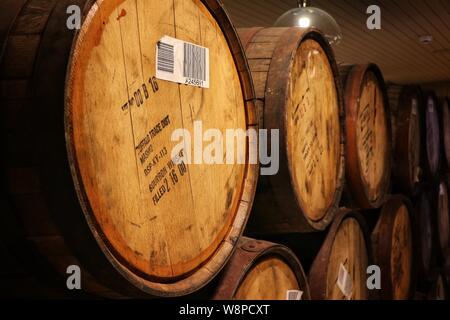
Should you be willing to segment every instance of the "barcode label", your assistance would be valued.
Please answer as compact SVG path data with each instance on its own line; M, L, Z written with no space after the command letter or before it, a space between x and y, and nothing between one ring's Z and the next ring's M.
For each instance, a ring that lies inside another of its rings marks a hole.
M174 72L174 63L175 59L174 54L174 46L163 42L158 42L158 46L157 67L158 71L168 72L173 74Z
M303 291L297 290L288 290L286 294L286 300L300 300L302 299Z
M206 48L201 47L188 43L184 43L184 61L183 76L187 78L193 78L193 79L206 81Z
M189 85L205 88L209 88L209 49L195 44L179 40L165 35L157 44L156 60L156 78L164 80Z

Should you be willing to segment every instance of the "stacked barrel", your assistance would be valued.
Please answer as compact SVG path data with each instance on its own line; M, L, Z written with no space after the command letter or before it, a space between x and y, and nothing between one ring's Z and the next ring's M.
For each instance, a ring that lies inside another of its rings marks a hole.
M248 28L235 30L219 0L134 1L46 0L7 1L0 6L11 18L0 23L0 99L4 116L1 125L4 150L1 166L5 191L2 202L0 295L34 297L201 297L217 299L307 299L342 300L436 298L445 297L449 277L450 218L449 213L450 150L450 118L449 101L413 86L386 85L380 68L374 64L337 64L332 49L320 30L296 28ZM170 56L158 57L166 36L209 49L209 86L186 85L156 78L159 68L170 71L174 62ZM228 129L247 131L247 136L234 145L234 154L242 153L241 163L186 161L197 149L185 141L175 155L170 152L178 146L172 135L178 129L194 133L200 120L204 128L226 135ZM67 6L81 7L82 21L80 30L67 29ZM81 291L69 289L68 275L75 270L81 273ZM263 129L258 141L252 140L251 130ZM261 168L253 162L258 143Z
M257 164L249 164L250 144L246 138L242 152L245 162L232 165L193 165L178 160L191 151L186 148L171 156L176 143L170 137L177 128L192 130L195 121L202 121L205 128L246 130L257 126L253 87L238 37L219 1L143 1L31 0L1 2L0 9L12 18L5 26L2 20L1 80L2 130L2 172L6 188L5 201L10 210L1 212L2 247L32 275L38 277L44 285L72 296L77 290L68 290L65 280L79 268L81 276L81 288L90 294L111 297L161 297L182 296L195 292L210 282L223 267L236 247L250 212L257 179ZM157 80L156 48L164 35L208 48L210 58L209 89ZM82 23L80 31L68 29L70 6L81 9ZM16 284L1 280L2 295L11 293ZM2 269L2 278L11 279L15 268Z

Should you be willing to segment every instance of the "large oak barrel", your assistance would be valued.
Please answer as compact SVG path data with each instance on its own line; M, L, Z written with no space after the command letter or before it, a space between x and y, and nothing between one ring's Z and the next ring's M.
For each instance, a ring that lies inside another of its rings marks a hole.
M398 102L398 106L395 118L393 122L394 141L393 156L394 160L393 165L393 175L395 187L398 191L408 195L416 195L419 189L422 174L421 161L422 139L421 130L422 97L419 87L404 87L400 94Z
M412 219L414 218L414 211L410 201L402 196L392 196L382 207L380 216L377 224L372 234L372 246L374 259L374 263L380 267L381 271L381 289L379 293L381 299L390 300L406 300L411 298L414 292L415 276L415 251L414 231Z
M436 95L432 92L427 92L424 97L424 135L423 139L424 143L423 149L423 157L425 174L428 181L435 181L438 177L441 161L440 127L440 123L438 109L438 101Z
M365 222L360 214L346 209L342 209L333 222L326 238L321 248L310 269L308 278L311 294L311 298L315 300L364 300L369 299L369 291L366 283L367 277L367 269L372 260L370 238Z
M415 211L416 215L415 220L417 224L417 238L418 244L417 248L418 254L418 284L422 289L427 286L427 283L430 272L434 262L434 240L432 215L433 213L430 201L430 197L429 193L424 191L418 197L415 201Z
M441 105L441 141L443 148L443 166L446 171L450 173L450 98L444 98Z
M248 230L254 235L323 230L332 220L340 200L344 179L344 160L342 120L343 109L337 69L331 48L319 31L296 28L251 28L238 30L241 39L246 52L254 82L261 127L271 130L279 130L279 171L276 175L260 177L253 212L250 218ZM269 155L277 151L269 149Z
M392 128L392 146L393 150L395 150L395 146L396 128L395 124L396 124L399 108L400 102L400 96L404 89L404 86L392 83L387 83L386 86L387 93L390 109L390 116Z
M447 252L444 265L443 272L445 276L446 283L449 289L450 289L450 251L447 251Z
M437 209L436 225L439 243L440 252L439 254L439 258L444 261L450 249L450 218L449 195L449 185L446 179L443 179L436 188L435 193L437 193L436 197Z
M379 68L373 64L367 65L340 65L340 71L342 82L345 88L344 93L346 122L346 173L348 189L351 201L357 207L364 209L378 208L383 204L390 190L392 156L391 125L388 99L383 76Z
M431 285L427 295L427 300L447 300L450 298L449 294L449 290L444 273L440 270L436 270L432 276L430 281Z
M310 295L307 280L302 267L300 263L292 251L284 246L265 241L256 240L244 237L240 239L238 247L227 265L219 277L213 298L221 300L310 300Z
M195 121L202 121L204 131L213 127L224 134L226 129L247 130L256 126L253 89L248 69L237 35L220 2L215 0L136 1L132 0L91 1L87 0L29 0L14 21L9 33L0 67L2 109L6 119L2 123L2 135L5 147L2 160L7 195L13 214L2 216L2 232L12 252L62 278L56 281L65 287L67 266L81 266L83 289L97 294L98 287L112 289L126 296L181 296L197 290L209 282L223 266L230 256L247 220L257 182L257 165L249 165L250 151L248 138L234 146L246 161L230 165L190 165L184 156L195 148L185 141L184 149L174 156L171 152L177 144L170 137L177 128L192 133ZM209 89L156 79L157 68L168 73L185 64L185 75L197 84L209 77ZM70 5L80 6L82 13L81 29L75 32L65 27L70 15L66 13ZM165 35L182 41L179 49L161 40ZM1 2L0 11L9 11L8 2ZM157 45L161 54L156 64Z

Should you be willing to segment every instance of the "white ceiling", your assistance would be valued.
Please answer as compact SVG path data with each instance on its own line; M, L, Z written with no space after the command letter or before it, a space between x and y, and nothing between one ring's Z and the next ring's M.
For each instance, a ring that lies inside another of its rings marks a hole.
M325 10L335 17L343 32L343 41L334 49L338 61L353 63L361 63L374 62L380 66L387 80L402 84L413 83L439 82L450 80L450 0L311 0L309 5L318 7ZM223 0L226 7L233 21L237 27L263 26L271 26L279 16L288 10L297 6L297 0ZM366 23L368 16L366 12L368 5L377 4L381 7L382 30L367 30ZM433 43L428 45L421 44L418 39L422 35L432 35L434 39Z

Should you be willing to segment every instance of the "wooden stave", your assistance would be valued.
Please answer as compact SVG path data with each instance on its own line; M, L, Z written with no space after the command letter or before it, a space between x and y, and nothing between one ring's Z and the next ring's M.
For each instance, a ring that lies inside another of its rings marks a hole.
M423 155L422 155L425 180L429 183L434 183L438 179L440 170L442 165L442 160L440 132L440 120L438 119L433 123L437 127L434 131L436 137L429 137L428 132L429 132L427 123L429 115L428 107L428 103L429 99L433 100L433 113L437 115L439 111L438 104L438 99L436 95L433 91L429 91L424 93L423 113L422 128L424 128L422 131L424 144L422 150ZM428 147L431 143L435 144L434 148L439 154L434 156L436 157L435 170L433 170L432 165L428 156ZM429 141L431 140L438 140L436 141Z
M440 125L441 137L440 142L441 140L442 160L442 172L450 172L450 113L450 97L446 97L441 100L439 111L441 120Z
M328 233L319 252L316 256L309 271L308 280L310 287L311 298L314 300L327 300L326 292L327 288L327 274L328 264L332 249L334 239L344 219L351 218L355 219L358 223L366 244L367 260L369 266L373 264L373 253L371 244L370 235L367 225L362 215L360 213L343 207L334 220L328 231ZM368 298L371 299L375 297L372 293L368 292Z
M212 297L213 300L234 300L235 295L246 275L257 265L259 261L268 256L272 256L280 258L289 265L296 276L299 285L303 292L302 300L310 300L310 295L308 282L302 266L300 262L293 252L285 246L265 241L242 237L239 241L238 247L219 277Z
M400 99L400 95L404 89L404 86L399 85L392 83L388 82L387 81L386 86L388 97L390 108L391 123L392 131L392 147L394 151L396 148L396 125L399 109Z
M60 122L55 127L45 128L43 136L52 137L40 153L45 154L50 160L44 163L45 168L33 168L14 173L14 177L22 177L31 185L25 193L36 193L25 207L42 207L41 202L52 202L52 208L64 208L67 215L63 217L56 216L50 224L51 231L56 234L61 245L58 255L82 267L83 282L91 293L102 296L117 298L123 295L136 297L179 296L186 295L206 285L215 274L207 276L208 272L200 271L201 283L185 280L183 286L170 293L141 283L127 274L119 273L117 263L105 256L104 247L97 247L97 243L100 239L92 234L91 226L87 224L75 192L67 158L64 134L60 134L62 130ZM54 99L50 101L54 108L60 107L62 96L61 84L65 84L66 68L78 34L49 32L48 29L58 30L54 26L67 19L66 9L68 5L78 4L82 9L83 23L95 0L77 0L75 1L61 1L52 8L48 23L43 31L43 41L34 55L36 59L33 83L37 84L33 91L51 90L45 93ZM252 126L257 127L257 120L254 114L254 100L253 87L246 60L235 29L221 3L214 0L203 0L202 2L217 21L220 22L239 74L241 86L245 100L247 122ZM46 257L52 249L48 245L41 248L29 248L27 241L22 241L23 222L11 214L7 223L17 228L6 236L8 244L17 251L26 252L30 251L32 254L20 253L21 259L34 264L36 257L43 258L37 264L44 264L40 271L48 281L55 277L54 264L47 261ZM230 240L227 244L231 249L220 265L213 259L217 254L207 263L214 272L218 273L229 257L248 217L248 210L247 217L235 223L237 227L241 223L241 229L235 227ZM256 186L258 166L249 166L247 177L248 204L250 208ZM54 80L57 85L47 88L41 87L47 81L42 81L48 68L58 75L58 81ZM57 285L65 284L64 275L58 274ZM55 156L55 152L50 152L56 139L59 155ZM11 175L9 171L5 172L5 181L11 182ZM56 39L57 44L50 48L45 46ZM22 202L15 199L8 199L15 205ZM19 190L24 188L23 183L14 187ZM61 184L71 190L62 190ZM58 68L47 66L61 66L65 68ZM106 283L108 288L104 287L101 283ZM59 174L55 174L56 169L60 170ZM41 190L44 185L46 194ZM65 160L61 165L60 158ZM74 226L79 228L75 233ZM49 209L45 208L45 216ZM5 164L1 168L8 168ZM52 58L46 59L49 54ZM54 176L59 177L55 181Z
M346 183L344 204L353 208L370 209L377 209L385 202L391 190L391 181L393 157L392 148L392 130L390 116L390 109L386 86L382 72L376 64L371 63L362 65L340 64L339 71L344 93L346 123L345 127L346 131ZM351 121L356 125L357 121L353 118L358 115L351 116L349 111L354 108L348 107L356 104L359 98L361 84L365 76L368 72L372 72L377 79L384 97L384 103L387 128L387 137L388 148L385 161L387 168L384 173L381 185L380 198L376 201L369 201L367 194L366 186L362 178L360 164L357 151L358 149L356 136L353 132L357 129L351 127Z
M3 10L0 14L0 61L2 60L3 56L6 46L6 41L8 34L9 34L14 22L25 4L27 0L19 0L21 1L13 0L9 0L6 6L9 9Z
M66 284L61 274L58 279L54 279L53 269L58 269L62 271L62 267L39 257L38 251L45 251L47 256L54 258L55 254L63 256L61 260L71 261L67 265L80 263L72 256L60 252L68 249L53 224L49 223L42 226L42 230L36 231L50 234L30 240L25 239L26 226L16 214L2 215L4 225L8 227L4 236L4 242L16 257L32 272L37 269L44 282L50 286L56 284ZM33 159L27 159L27 163L18 160L23 153L12 152L11 158L2 158L2 173L7 184L7 188L12 189L18 196L5 196L12 210L20 210L20 208L33 208L39 214L47 209L44 198L42 187L38 181L38 174L36 166L36 152L31 153ZM115 297L117 294L99 284L96 280L92 281L92 276L87 272L82 272L82 281L87 289L100 295ZM52 12L65 12L68 2L62 2L57 4L50 4L53 8ZM5 170L10 161L26 167L11 173ZM45 41L49 42L54 35L49 32L45 34L42 26L40 39L41 43ZM67 36L58 39L70 49L71 41ZM31 55L36 59L35 65L39 65L38 57L39 51L35 46L35 52L26 52ZM31 95L30 90L26 88L23 99L27 99ZM55 56L53 62L60 60L64 53L68 54L67 51ZM77 1L70 4L76 4L83 8L86 1ZM50 17L40 24L51 25ZM27 80L26 86L32 86L27 82L38 82L38 79ZM9 88L7 86L3 94L7 97ZM59 72L60 81L64 79L64 75ZM27 66L28 71L33 66ZM33 149L25 148L28 152ZM2 58L6 57L6 51ZM49 214L45 212L44 217ZM39 74L34 78L39 78ZM23 129L23 125L18 128ZM14 127L12 131L18 129Z
M393 213L397 211L403 205L407 207L410 220L410 227L412 239L412 245L410 277L410 283L408 292L406 294L406 299L410 299L413 297L415 290L415 283L417 271L417 255L415 252L415 248L417 248L416 231L414 220L414 209L410 200L404 196L400 195L395 195L390 197L382 207L380 216L376 227L371 236L374 262L377 265L381 268L382 275L381 280L381 290L379 294L380 299L385 300L393 300L393 287L391 270L391 255L386 253L391 251L392 246L393 226L396 217ZM384 270L389 270L389 277L384 274Z
M410 123L409 121L412 107L410 101L416 97L418 104L418 111L420 134L416 137L420 140L423 136L423 130L421 126L423 115L423 99L420 87L412 86L408 86L403 89L399 99L399 105L395 123L396 130L395 141L395 147L393 153L393 177L395 186L402 192L410 196L416 196L420 190L423 171L422 166L422 153L420 150L419 161L419 166L417 169L417 177L410 176L410 172L413 171L411 160L409 156L410 153L409 144L411 138L409 134ZM419 145L423 145L422 140Z
M429 191L425 189L413 201L415 217L414 219L417 238L417 284L418 288L423 291L429 286L428 279L433 267L435 263L435 252L436 248L435 235L433 232L434 228L434 223L432 215L433 210L432 203L432 197ZM427 237L427 229L429 228L430 233ZM428 212L423 213L421 209Z
M450 289L450 252L449 250L446 254L446 257L444 266L443 270L445 277L446 282L449 289Z
M439 262L445 263L446 255L450 248L450 218L449 203L450 205L449 185L448 181L444 177L433 188L432 195L433 203L435 203L434 210L436 213L434 224L434 232L436 236L435 242L436 240L438 250L436 259L437 258ZM443 208L441 206L441 188L444 194L442 196L446 198L446 202L447 208L447 217L445 217L445 203ZM444 227L444 229L440 228Z
M267 111L268 107L257 97L257 111L261 128L280 128L281 133L280 138L280 170L275 176L265 177L260 177L258 184L253 208L246 231L248 235L253 237L298 232L306 232L323 231L331 223L339 209L339 204L344 187L345 173L345 150L341 151L341 162L339 170L338 186L331 207L326 215L319 221L313 221L304 214L295 196L292 179L287 166L288 160L285 136L286 129L282 119L284 113L271 108ZM288 53L293 56L303 40L310 38L319 42L327 55L333 72L340 110L339 117L341 132L341 144L343 149L344 141L344 117L343 96L338 71L333 52L327 41L325 41L321 32L315 29L304 29L292 28L284 33L279 39L272 56L272 62L278 51L278 59ZM245 51L255 35L266 28L258 27L251 28L241 28L237 30ZM290 72L285 72L286 77L281 80L282 85L277 83L276 90L282 92L289 80L287 76ZM276 77L276 72L271 73L269 68L267 83ZM284 58L282 63L286 64L290 62ZM266 217L273 213L271 218ZM282 192L273 191L278 189ZM282 97L286 98L283 93ZM272 207L273 203L277 204Z
M448 283L447 283L445 274L443 270L434 270L433 273L430 278L430 284L431 282L430 288L427 292L426 299L429 300L448 300L450 295L449 290Z

